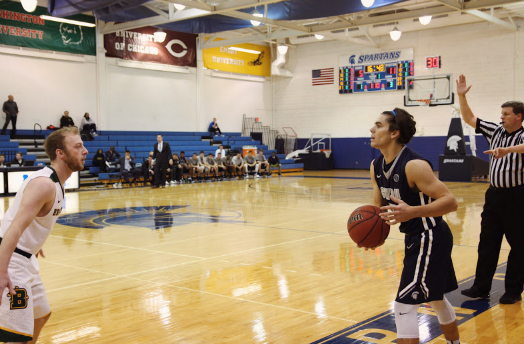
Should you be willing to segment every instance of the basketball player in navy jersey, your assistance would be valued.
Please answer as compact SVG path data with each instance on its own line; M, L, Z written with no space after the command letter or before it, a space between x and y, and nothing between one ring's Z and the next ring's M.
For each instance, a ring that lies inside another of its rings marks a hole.
M379 116L371 130L371 146L380 150L382 154L372 162L370 170L373 187L373 196L375 205L381 207L381 217L391 225L400 224L400 232L405 233L405 258L400 284L394 305L398 344L419 344L419 333L417 310L421 303L429 303L435 311L448 344L460 344L458 329L454 310L444 294L458 288L451 256L453 241L452 233L441 215L457 210L457 201L447 187L434 176L430 162L405 146L412 138L416 131L416 123L411 115L402 109L396 108L392 111L385 111Z

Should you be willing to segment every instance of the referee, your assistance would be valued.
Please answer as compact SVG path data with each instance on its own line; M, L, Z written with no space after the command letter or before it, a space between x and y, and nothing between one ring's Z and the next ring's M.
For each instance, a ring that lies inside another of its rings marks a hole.
M457 86L461 110L465 122L473 127L488 140L491 149L483 153L490 154L490 185L485 195L485 202L482 214L480 240L478 248L478 259L473 287L460 291L463 295L474 298L489 298L492 282L496 269L504 234L511 248L508 258L505 280L505 292L500 299L500 304L512 304L522 300L522 295L524 283L524 229L520 212L524 207L524 129L522 125L524 113L524 103L516 101L509 101L501 105L501 123L497 124L485 121L475 117L466 100L466 94L471 87L466 85L466 79L464 75L460 75Z

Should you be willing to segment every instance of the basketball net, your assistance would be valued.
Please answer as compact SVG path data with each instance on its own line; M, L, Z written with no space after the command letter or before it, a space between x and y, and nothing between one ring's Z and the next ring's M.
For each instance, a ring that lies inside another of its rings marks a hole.
M429 106L431 102L431 99L417 99L419 100L415 100L419 105L420 106Z

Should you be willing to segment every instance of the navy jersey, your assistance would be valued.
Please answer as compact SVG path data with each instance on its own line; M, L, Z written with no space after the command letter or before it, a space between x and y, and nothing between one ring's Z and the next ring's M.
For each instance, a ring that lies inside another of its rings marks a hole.
M432 199L423 193L412 190L409 185L405 172L405 167L408 162L412 160L427 160L417 153L404 146L393 162L387 173L384 169L385 162L382 154L373 161L375 176L375 180L382 195L383 203L395 205L397 204L390 200L391 195L403 201L411 206L416 206L425 205L431 203ZM441 222L442 217L424 217L420 218L414 218L400 224L400 232L411 235L421 233L426 230L431 229Z

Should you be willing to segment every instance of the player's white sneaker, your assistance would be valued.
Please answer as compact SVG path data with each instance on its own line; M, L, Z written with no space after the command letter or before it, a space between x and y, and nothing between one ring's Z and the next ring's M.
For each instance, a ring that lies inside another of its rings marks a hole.
M254 178L256 179L260 179L262 177L258 174L255 174Z
M243 178L246 180L250 177L247 175Z
M176 185L177 183L177 182L173 180L173 181L170 182L171 185Z
M113 186L113 188L118 188L118 183L114 183Z

